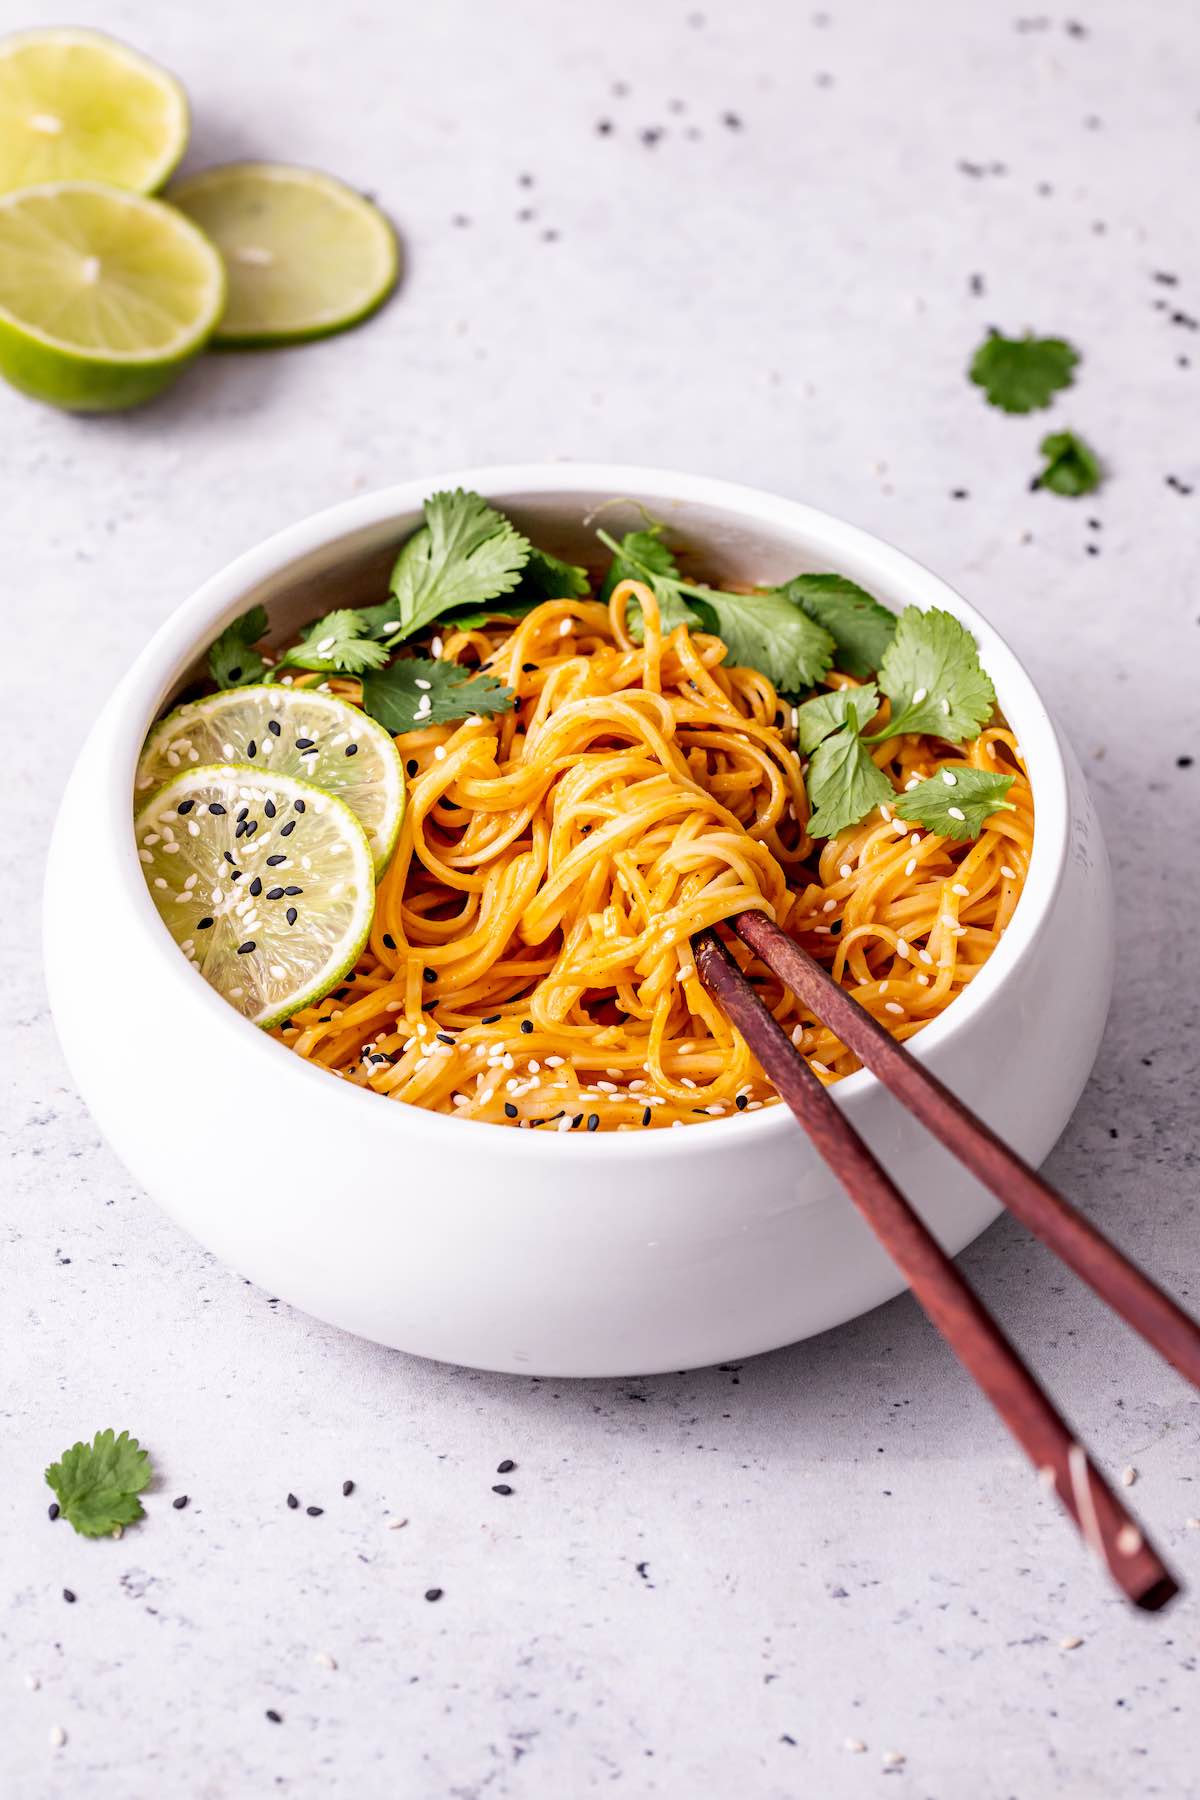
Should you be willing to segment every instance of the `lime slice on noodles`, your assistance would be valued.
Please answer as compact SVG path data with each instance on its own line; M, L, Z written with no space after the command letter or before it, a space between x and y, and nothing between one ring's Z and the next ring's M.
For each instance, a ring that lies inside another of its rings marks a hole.
M270 1028L325 994L354 964L368 935L374 904L374 871L365 833L347 804L305 781L253 766L220 765L190 768L153 794L134 819L135 841L146 882L161 918L189 961L219 993L252 1022Z
M363 196L336 179L312 170L270 162L221 165L175 183L169 196L219 247L227 268L230 299L214 343L244 347L267 346L329 335L359 322L379 306L395 286L400 265L396 235L382 212Z
M340 798L354 812L367 834L377 874L383 870L394 846L404 812L405 784L400 756L389 733L357 707L334 696L311 690L259 685L227 690L178 708L152 728L140 757L136 778L135 804L184 768L217 762L258 764L287 775L296 776Z
M225 276L218 253L189 220L164 204L118 188L90 182L59 182L0 195L0 374L34 398L74 411L107 412L139 404L161 391L203 347L223 309Z
M172 75L116 40L96 32L72 28L23 31L0 39L0 191L52 181L85 179L108 182L138 192L153 192L166 181L182 157L188 138L188 104L183 88Z

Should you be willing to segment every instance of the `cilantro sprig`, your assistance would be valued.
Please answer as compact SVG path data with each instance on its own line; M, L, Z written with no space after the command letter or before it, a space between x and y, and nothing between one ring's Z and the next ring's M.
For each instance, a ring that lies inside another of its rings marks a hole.
M917 823L942 836L959 841L977 838L988 818L1001 810L1016 810L1007 797L1014 777L963 766L955 769L944 769L908 790L897 798L894 809L898 817Z
M218 687L224 689L255 684L262 681L267 671L265 660L255 647L268 632L268 619L263 606L255 606L242 615L223 631L210 647L208 654L209 670Z
M1044 466L1030 484L1033 489L1043 488L1065 497L1080 497L1095 491L1104 476L1099 459L1086 442L1075 433L1068 430L1047 435L1041 442L1040 451L1046 460Z
M796 709L797 735L801 750L810 756L806 782L812 811L808 829L813 837L832 837L867 816L877 806L895 799L893 784L873 760L871 749L898 736L913 733L929 734L956 743L975 738L994 710L994 688L980 665L973 637L951 614L908 606L896 622L894 635L880 664L876 681L815 696ZM862 735L878 710L882 693L890 701L889 722L869 735ZM977 811L963 805L964 823L974 819ZM962 835L977 836L979 825ZM958 804L951 793L949 807Z
M370 637L368 621L361 611L340 609L326 615L309 628L299 643L286 650L279 661L278 667L296 667L310 672L357 674L383 667L388 660L388 650Z
M989 402L1003 411L1013 414L1022 414L1048 406L1057 392L1071 385L1080 354L1067 341L1057 338L1037 338L1031 332L1017 338L1008 338L993 330L975 353L969 366L969 378L983 389Z
M45 1470L45 1479L57 1498L62 1515L81 1536L102 1537L145 1516L138 1496L153 1478L149 1455L125 1430L118 1437L112 1429L97 1432L91 1445L77 1442Z
M389 649L453 609L478 606L514 591L532 553L528 542L507 519L476 493L458 490L433 494L424 505L425 524L406 541L392 569L390 588L398 628L387 641Z
M785 694L801 692L820 681L832 665L836 645L832 635L779 587L743 595L726 592L686 580L680 573L672 553L662 541L662 526L655 525L626 535L618 542L602 529L597 534L615 558L600 594L603 600L620 579L635 579L651 587L658 599L663 628L669 632L681 623L714 633L726 643L730 664L760 670ZM636 614L630 620L632 634L640 635Z
M367 672L362 681L364 709L395 735L425 726L457 721L471 714L482 716L500 714L511 710L515 697L512 690L490 675L480 674L458 664L421 657L397 659L386 668Z

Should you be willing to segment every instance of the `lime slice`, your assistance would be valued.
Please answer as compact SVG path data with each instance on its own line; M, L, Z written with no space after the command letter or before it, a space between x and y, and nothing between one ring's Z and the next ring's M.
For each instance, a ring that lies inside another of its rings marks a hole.
M150 894L172 937L206 980L252 1022L269 1028L323 995L355 964L371 924L375 880L365 832L346 804L304 781L246 765L189 768L151 797L135 818L135 841Z
M330 695L311 690L260 685L224 691L178 708L152 728L140 757L136 778L137 802L184 768L220 761L269 765L271 771L296 776L340 798L353 811L366 831L377 873L383 870L394 846L404 812L405 782L399 753L389 733L356 706Z
M222 312L224 273L217 251L186 218L160 202L97 183L50 183L0 196L0 371L12 384L37 399L77 411L111 411L135 405L161 391L202 348Z
M362 320L382 303L396 284L399 267L398 243L390 223L372 203L337 179L305 168L262 162L223 165L175 183L169 196L217 245L225 259L230 289L227 308L214 342L235 346L264 346L314 338L340 331Z
M21 32L0 39L0 192L54 180L91 179L149 193L164 184L183 155L188 136L188 105L184 90L172 75L119 42L99 33L69 27Z

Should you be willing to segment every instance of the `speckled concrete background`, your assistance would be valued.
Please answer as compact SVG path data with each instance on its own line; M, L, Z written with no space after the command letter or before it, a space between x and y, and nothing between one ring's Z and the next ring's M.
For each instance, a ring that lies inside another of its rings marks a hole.
M822 1340L733 1369L619 1384L546 1384L426 1366L314 1326L216 1266L163 1220L105 1151L66 1079L45 1010L35 943L39 869L54 800L98 700L154 625L205 575L270 530L358 489L464 460L612 456L758 481L849 515L930 561L991 614L1027 661L1085 758L1114 851L1122 926L1116 1007L1094 1080L1051 1164L1054 1177L1179 1293L1197 1287L1196 821L1197 621L1200 21L1190 0L1084 0L1071 16L949 0L829 0L826 12L770 0L346 7L74 1L69 11L135 40L179 70L196 103L194 162L259 153L326 165L379 194L404 229L410 269L399 301L363 332L298 353L207 361L156 409L111 422L70 421L0 393L0 476L9 684L5 698L3 1384L0 1390L0 1788L6 1797L509 1796L858 1796L887 1786L928 1800L1196 1793L1196 1599L1155 1620L1132 1617L1109 1593L932 1332L906 1299ZM1107 1465L1140 1471L1132 1497L1182 1572L1200 1587L1199 1402L1012 1227L1000 1225L964 1259L971 1275ZM961 371L990 322L1066 334L1086 353L1077 386L1049 416L1092 437L1112 470L1102 495L1076 504L1026 491L1043 423L990 413ZM46 1521L41 1469L67 1442L108 1422L140 1433L160 1469L146 1524L120 1542L85 1543ZM511 1498L491 1493L501 1458L515 1458ZM15 24L55 18L52 0L29 0ZM105 955L89 936L81 870L80 955Z

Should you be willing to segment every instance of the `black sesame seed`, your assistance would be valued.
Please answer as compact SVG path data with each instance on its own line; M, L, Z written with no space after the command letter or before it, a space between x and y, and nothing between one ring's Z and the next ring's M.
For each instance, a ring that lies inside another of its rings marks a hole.
M189 1497L186 1493L175 1498L172 1502L172 1506L174 1510L182 1510L186 1508L189 1502Z
M522 672L528 673L531 672L536 672L538 665L535 663L530 662L522 665Z
M206 916L198 922L196 929L201 930L205 930L211 928L214 922L213 916Z
M267 890L266 897L269 900L277 900L284 896L284 889L278 886Z
M348 1479L343 1482L341 1490L343 1497L347 1497L353 1493L355 1488L355 1484L353 1480Z
M498 1014L492 1014L480 1020L481 1024L488 1025L498 1022L502 1016Z
M643 1111L641 1122L643 1126L648 1126L651 1120L652 1110L648 1105Z
M226 809L221 803L209 803L208 808L209 813L215 815L225 815Z
M512 1495L514 1491L511 1485L504 1482L492 1484L492 1492L498 1495L506 1497Z
M300 1503L298 1499L293 1493L289 1492L286 1497L286 1501L288 1508L294 1510L298 1508Z
M265 815L272 820L276 815L277 810L273 801L269 797L264 804L264 809Z
M427 967L423 969L423 977L425 981L431 983L436 982L437 978L437 971Z
M64 1587L62 1591L62 1596L65 1602L73 1605L76 1601L77 1597L74 1591Z
M243 806L236 816L238 824L244 822L248 816L249 809L248 806Z
M596 122L595 130L598 135L609 135L613 130L613 125L611 120L602 118Z
M281 828L280 835L287 838L294 831L296 822L295 820L290 820Z
M248 940L238 947L237 954L244 955L252 952L256 949L256 944L254 940Z
M515 1461L510 1458L505 1458L497 1466L497 1473L503 1475L507 1474L513 1471L516 1467Z
M571 1129L577 1129L583 1120L583 1114L581 1113L576 1115L572 1118L571 1125Z
M193 808L195 803L193 799L188 799L177 805L177 813L180 815L187 815Z
M286 855L282 853L276 853L269 856L265 859L266 866L273 867L279 866L287 860Z
M413 777L418 773L419 765L417 759L409 759L406 764L406 771L409 776Z
M507 1118L514 1119L518 1117L518 1109L516 1105L507 1101L504 1105L504 1113Z
M587 1119L587 1131L592 1132L598 1129L600 1121L598 1113L591 1113Z
M314 1505L310 1505L305 1508L307 1516L314 1517L322 1516L324 1508Z
M233 683L237 683L241 678L243 671L241 665L236 665L228 670L228 679Z
M302 751L307 750L313 747L313 739L297 737L295 741L295 747Z
M520 1028L521 1032L526 1035L532 1034L534 1030L534 1026L531 1020L526 1019L521 1021Z
M283 1722L281 1714L275 1708L267 1708L265 1714L266 1718L271 1722L278 1724Z
M256 757L257 753L257 743L252 739L248 742L247 749L248 756L252 759Z
M425 1591L424 1597L426 1601L431 1603L439 1601L443 1596L444 1590L439 1587L431 1587Z
M268 729L273 735L277 737L281 735L281 726L277 720L271 719L268 723Z
M345 748L344 755L347 757L354 757L358 752L359 747L356 743L352 743Z
M1187 753L1179 755L1176 759L1176 766L1181 769L1192 767L1194 763L1194 757Z
M455 1041L453 1035L441 1031L435 1034L438 1041L448 1045L453 1045Z
M303 799L298 798L293 803L293 807L296 812L301 814L305 812L306 808L306 804Z
M744 1094L738 1094L735 1100L735 1106L738 1111L744 1111L748 1104L748 1097Z
M384 933L382 941L386 949L395 951L396 947L395 941L390 933Z
M55 1521L60 1515L60 1507L58 1502L51 1502L48 1508L48 1516L51 1522Z
M223 852L223 859L232 866L234 863L234 858L232 854L228 849Z
M248 892L254 897L258 897L262 892L262 882L260 877L256 876L252 879Z
M298 885L289 885L284 888L284 893L291 898L303 894L303 888Z

